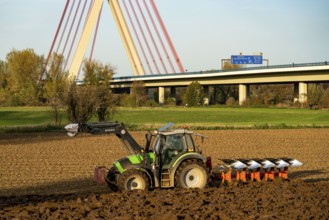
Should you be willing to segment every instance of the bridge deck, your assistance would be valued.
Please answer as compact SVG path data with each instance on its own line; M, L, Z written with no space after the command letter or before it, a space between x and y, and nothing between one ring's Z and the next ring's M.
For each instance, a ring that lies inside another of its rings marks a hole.
M204 85L229 84L242 84L265 83L277 83L310 82L318 82L329 81L329 62L319 62L315 63L309 63L297 64L281 65L265 66L245 68L229 70L217 70L194 72L190 72L174 74L147 75L141 76L119 77L113 77L112 86L117 88L120 87L130 87L130 84L135 81L144 81L146 87L167 86L183 86L187 85L193 81L198 81Z

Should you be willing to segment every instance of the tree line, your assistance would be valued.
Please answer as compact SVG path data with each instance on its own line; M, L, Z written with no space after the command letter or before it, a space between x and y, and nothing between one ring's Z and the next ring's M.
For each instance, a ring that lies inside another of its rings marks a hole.
M33 49L13 50L7 54L5 60L0 60L0 106L33 106L44 105L51 106L54 113L54 119L56 123L60 123L60 110L64 108L68 110L68 116L71 121L78 122L88 121L91 117L95 117L100 121L109 119L116 112L116 106L129 106L133 107L144 106L159 106L158 99L158 91L155 89L148 93L143 82L133 82L130 93L117 95L112 93L110 86L110 82L116 70L110 65L93 60L85 60L82 67L83 77L83 83L78 86L75 80L70 78L68 73L65 69L65 60L63 56L53 53L46 67L44 56L36 54ZM296 102L295 97L293 84L275 84L271 85L251 85L250 90L250 96L244 104L247 106L265 106L269 105L290 106L300 106L300 103ZM193 82L187 87L176 88L174 96L170 95L170 91L166 91L166 95L165 105L179 105L191 107L204 105L205 94L203 86L198 82ZM218 85L211 88L207 93L210 104L238 105L238 87L235 85ZM307 98L309 104L329 108L329 83L313 84L309 83ZM225 62L223 68L226 69L235 69L243 67Z
M108 120L115 110L114 99L110 87L110 81L114 73L114 68L109 65L105 65L94 60L85 60L82 69L84 77L83 83L80 87L76 82L74 78L70 78L68 73L65 69L65 60L63 56L53 53L47 66L45 66L45 58L35 53L33 49L26 49L22 50L13 50L7 54L5 61L0 61L0 106L38 106L40 105L51 106L53 110L55 123L61 123L60 111L63 107L67 109L70 121L75 122L83 122L87 121L93 116L97 117L99 121Z

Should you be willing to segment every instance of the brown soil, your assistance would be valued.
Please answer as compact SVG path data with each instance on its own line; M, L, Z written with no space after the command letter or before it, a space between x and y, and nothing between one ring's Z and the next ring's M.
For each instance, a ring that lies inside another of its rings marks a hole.
M291 157L299 159L304 165L291 171L290 175L291 181L284 182L280 181L242 184L234 183L232 185L208 188L202 190L194 189L187 190L177 189L146 191L138 191L122 193L111 193L106 186L97 186L92 179L94 166L101 165L111 166L112 162L126 154L119 140L114 136L102 136L80 135L74 138L70 138L61 133L15 134L0 134L0 219L48 219L82 218L119 219L219 219L274 219L329 219L329 129L297 129L295 130L246 130L202 131L198 132L209 137L202 146L203 154L212 156L214 163L216 158ZM140 143L144 143L144 132L132 132L133 135Z

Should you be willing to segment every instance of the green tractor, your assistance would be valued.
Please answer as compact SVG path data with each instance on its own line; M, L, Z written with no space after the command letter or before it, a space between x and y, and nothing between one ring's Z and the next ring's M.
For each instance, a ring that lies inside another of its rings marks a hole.
M203 140L204 136L197 134L185 129L169 130L173 124L169 123L153 133L149 132L146 135L146 144L144 148L140 146L125 128L122 123L114 122L104 122L105 123L70 124L65 127L69 136L74 136L79 132L87 132L93 134L115 134L123 143L130 155L115 161L111 168L99 167L95 168L95 178L98 184L106 184L114 191L134 190L138 189L142 190L158 188L171 188L175 187L186 188L203 188L210 183L212 185L217 182L222 183L236 181L273 181L275 178L288 179L288 169L303 165L298 159L284 157L280 158L223 159L219 159L219 164L213 167L210 157L205 157L198 148L193 137L198 136Z
M170 188L174 187L189 188L204 188L208 183L211 167L211 160L203 155L194 142L193 136L200 136L203 140L204 136L195 134L191 131L185 129L173 130L168 130L173 124L169 123L153 133L149 132L146 135L146 144L144 148L140 146L125 128L122 123L114 122L104 122L104 123L70 124L65 127L69 136L74 136L79 132L87 132L93 134L115 134L123 143L126 148L131 154L116 161L111 168L97 167L95 171L95 178L98 183L101 184L106 182L110 188L114 191L134 190L138 189L142 190L158 188Z

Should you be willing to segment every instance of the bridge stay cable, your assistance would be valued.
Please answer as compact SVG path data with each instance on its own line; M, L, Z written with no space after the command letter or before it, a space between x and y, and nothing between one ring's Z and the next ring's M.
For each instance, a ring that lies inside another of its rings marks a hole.
M141 34L143 38L144 44L146 45L149 55L150 56L154 67L155 67L156 71L152 71L151 74L155 73L159 73L160 71L155 58L150 46L150 45L144 31L140 21L138 17L137 13L131 0L129 0L129 4L132 11L134 15L136 21L138 25L139 31Z
M143 0L142 4L137 0L133 4L131 0L107 0L110 7L131 65L133 69L134 75L144 75L145 73L143 62L148 66L149 74L153 74L170 73L176 73L174 62L178 65L179 71L184 72L184 69L182 65L159 13L153 0ZM90 49L89 60L92 59L96 43L104 0L85 0L73 1L67 0L49 52L45 64L45 71L54 48L56 48L56 53L60 53L64 57L65 61L64 68L69 70L69 75L77 79L85 56L89 46ZM86 16L86 6L90 1L89 8ZM135 42L138 43L139 50L136 49ZM158 62L162 68L164 71L159 70ZM121 10L124 5L125 13ZM141 52L143 59L138 55ZM171 57L175 58L173 63ZM72 51L74 55L71 59ZM126 18L129 22L129 26L126 20ZM152 70L155 66L155 72ZM44 77L41 75L40 80ZM171 51L172 55L167 51Z
M72 22L71 23L69 31L67 36L66 39L64 46L62 50L62 51L61 55L62 53L64 56L66 48L70 38L72 31L72 30L74 26L77 15L78 12L81 4L81 0L79 0L79 2L75 10L75 11ZM67 62L68 58L66 58L66 61ZM67 63L65 64L65 65L66 67Z
M161 55L157 46L154 38L152 33L145 16L140 5L138 0L136 0L136 3L141 15L145 25L150 37L157 54L161 64L166 74L167 73L168 73L166 66L165 66ZM159 71L158 73L160 73Z
M133 40L130 32L119 3L117 0L109 0L109 1L114 19L116 23L120 34L130 62L133 69L134 74L137 75L144 75L145 73L137 51Z
M100 10L97 22L95 31L93 40L90 54L89 59L90 62L92 59L93 54L96 41L99 27L99 25L101 17L103 5L102 4L101 10Z
M149 70L151 74L153 74L153 70L152 69L149 61L145 51L144 49L138 33L135 26L130 13L127 5L124 0L123 3L123 4L128 17L130 23L132 27L137 40L139 46L142 52L144 59L145 60L148 67L148 71ZM136 17L135 15L135 18L137 21Z
M156 16L162 30L165 36L170 48L175 59L176 63L178 66L181 73L185 72L184 68L179 57L173 44L170 37L168 32L163 21L157 8L154 2L154 0L150 0L150 3Z
M169 55L167 50L162 39L158 29L156 25L152 15L148 6L145 0L143 0L143 3L145 8L152 23L153 28L155 31L157 35L159 41L161 45L162 49L164 52L168 62L170 66L173 73L176 73L175 69Z
M148 50L148 52L152 60L152 62L155 68L157 73L161 72L160 71L159 69L156 61L152 51L142 27L141 22L140 22L135 9L131 1L132 0L129 0L129 3L132 11L134 15L136 21L138 25L140 33L141 33L145 44ZM153 74L153 71L150 73Z
M41 75L39 80L41 81L43 78L45 70L46 71L48 63L52 53L54 47L57 40L58 35L62 25L67 9L69 5L70 0L67 0L66 4L63 11L59 24L56 31L55 36L51 45L51 47L48 54L46 61L44 65L44 68Z
M75 42L75 40L77 36L77 34L79 30L84 13L85 15L85 10L87 2L87 0L85 0L85 2L83 6L82 10L80 14L79 20L77 25L76 28L73 39L72 38L72 42L69 50L68 55L67 57L69 58L71 54L73 46ZM67 61L68 63L68 58ZM66 69L66 64L65 67Z
M84 31L86 27L87 22L89 18L92 7L94 5L95 1L96 0L91 0L89 6L88 11L87 9L87 14L85 19L82 31ZM81 74L82 64L83 64L81 61L79 68L79 69L76 74L75 76L75 80L79 80L80 72ZM89 0L85 0L86 2ZM82 37L81 35L80 39L81 41L81 37ZM73 42L72 43L73 45ZM68 58L69 60L69 57ZM71 64L72 66L72 63Z
M75 1L73 1L73 3L71 5L68 16L67 16L66 20L61 36L60 40L57 46L56 52L58 55L58 52L62 43L64 35L65 35L69 20L70 20L71 16L75 3Z

